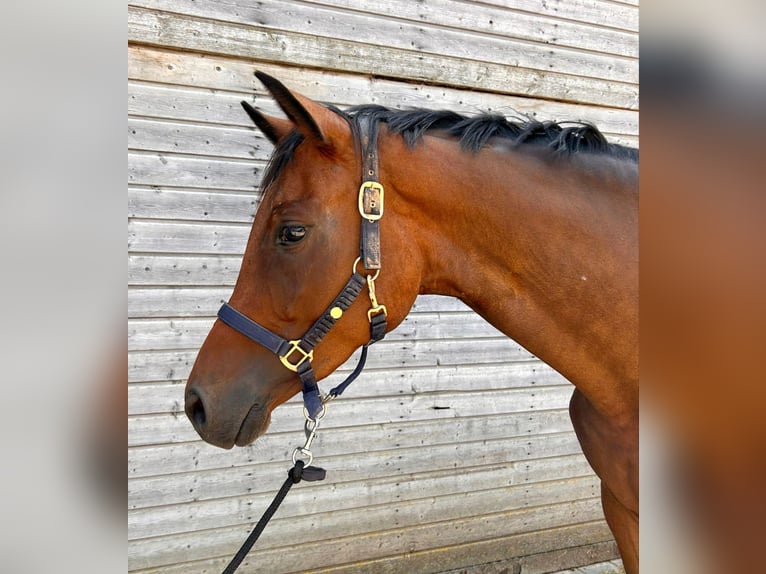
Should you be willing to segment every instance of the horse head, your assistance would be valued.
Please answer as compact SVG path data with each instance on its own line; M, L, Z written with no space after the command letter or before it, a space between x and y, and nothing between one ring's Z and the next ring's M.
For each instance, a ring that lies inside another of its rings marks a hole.
M362 226L366 214L361 189L363 163L357 120L288 90L278 81L262 73L256 73L288 118L267 117L243 102L248 115L276 148L263 180L263 197L255 215L238 278L225 314L222 310L202 346L188 380L185 393L186 413L203 440L224 448L247 445L266 431L273 409L306 387L299 372L309 365L316 380L327 376L370 340L371 322L382 311L376 296L384 303L388 330L403 320L417 295L419 283L419 261L400 229L408 224L396 213L393 191L387 189L385 218L372 217L381 242L375 248L396 265L380 273L380 266L359 261ZM235 327L238 320L252 325L266 340L250 337ZM383 201L376 194L372 201Z

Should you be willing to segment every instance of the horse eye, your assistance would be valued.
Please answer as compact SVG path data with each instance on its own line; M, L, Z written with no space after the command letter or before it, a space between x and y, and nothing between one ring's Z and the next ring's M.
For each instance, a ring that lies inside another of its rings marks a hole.
M280 244L287 245L296 244L305 238L306 234L306 227L299 225L285 225L280 229L279 236L279 240Z

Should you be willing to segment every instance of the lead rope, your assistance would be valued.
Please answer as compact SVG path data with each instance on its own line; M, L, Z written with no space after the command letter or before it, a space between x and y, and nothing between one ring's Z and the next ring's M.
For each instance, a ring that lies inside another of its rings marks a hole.
M303 480L311 482L324 480L326 473L324 469L312 466L313 456L310 447L318 429L320 421L326 413L326 405L323 404L320 414L314 420L309 416L308 412L304 407L304 415L306 419L304 429L306 440L303 446L295 448L292 455L294 465L288 472L288 476L272 502L235 555L221 574L231 574L235 572L260 536L268 523L280 506L292 486ZM297 458L301 455L308 458L308 466L304 460Z

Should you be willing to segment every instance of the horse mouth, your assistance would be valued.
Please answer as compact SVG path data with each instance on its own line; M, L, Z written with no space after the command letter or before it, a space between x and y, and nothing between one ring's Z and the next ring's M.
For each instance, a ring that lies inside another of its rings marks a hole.
M236 446L246 446L252 443L260 436L265 433L270 423L270 413L265 407L259 404L254 404L249 410L242 423L234 442Z

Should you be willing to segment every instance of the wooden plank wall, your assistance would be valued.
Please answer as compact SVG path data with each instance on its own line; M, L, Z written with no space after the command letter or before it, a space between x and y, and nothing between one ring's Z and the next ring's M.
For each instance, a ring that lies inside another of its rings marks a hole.
M268 113L279 113L252 73L259 68L312 98L343 107L362 103L531 114L544 119L579 119L595 122L614 142L638 144L638 6L633 0L330 0L293 2L236 0L130 0L128 12L129 284L129 570L138 574L220 572L268 504L284 478L292 448L303 443L301 405L293 400L275 411L269 434L252 446L224 452L201 442L182 412L185 379L219 305L230 295L259 196L258 184L271 148L244 115L238 102L244 98ZM404 324L372 349L368 370L331 409L314 447L321 465L329 470L327 481L296 486L244 565L243 572L440 572L500 561L528 572L545 572L617 556L600 508L597 482L580 451L566 412L571 386L556 373L455 300L421 296Z

